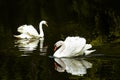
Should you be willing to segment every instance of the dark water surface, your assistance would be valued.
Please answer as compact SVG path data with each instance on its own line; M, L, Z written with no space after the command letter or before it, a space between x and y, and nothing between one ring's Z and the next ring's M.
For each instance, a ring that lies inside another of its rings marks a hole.
M40 48L42 45L40 47L40 45L42 42L34 40L28 42L25 40L21 42L13 38L9 39L5 38L1 39L0 40L1 44L0 45L0 80L120 80L120 76L119 78L120 72L120 55L118 55L119 53L120 46L115 44L111 44L102 46L94 47L96 50L96 52L95 52L90 55L86 57L82 56L82 57L73 58L69 59L65 58L60 59L56 59L49 56L52 56L54 52L53 53L53 48L54 44L52 44L56 41L51 41L49 42L45 41L43 42L43 46L44 47ZM65 71L64 68L56 61L61 61L65 63L68 67ZM71 72L78 71L78 74L73 73ZM30 46L34 44L34 46ZM31 45L29 44L32 43Z

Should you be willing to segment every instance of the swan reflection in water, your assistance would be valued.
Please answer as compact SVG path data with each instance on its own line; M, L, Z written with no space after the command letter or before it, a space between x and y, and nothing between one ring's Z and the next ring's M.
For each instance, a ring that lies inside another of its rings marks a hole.
M46 55L47 51L47 47L44 47L44 38L41 38L37 39L19 39L15 41L15 47L16 45L19 49L19 51L23 51L25 53L21 55L23 56L27 56L26 53L33 53L34 50L37 50L39 44L39 47L40 55Z
M88 68L92 68L92 63L89 62L83 59L77 60L79 59L71 58L54 58L55 62L55 70L57 70L59 72L65 72L65 70L68 74L69 73L73 75L82 76L86 74L87 74L87 70Z

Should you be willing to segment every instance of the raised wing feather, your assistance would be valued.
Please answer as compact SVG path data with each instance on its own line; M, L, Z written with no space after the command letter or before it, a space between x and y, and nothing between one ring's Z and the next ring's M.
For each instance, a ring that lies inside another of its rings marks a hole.
M18 32L31 35L32 36L38 36L39 35L36 29L31 25L22 25L24 26L20 26L18 29Z
M86 43L86 40L84 38L78 37L67 37L65 41L64 40L65 44L65 48L66 47L64 51L65 55L74 56L78 55L75 53L79 53L84 47Z

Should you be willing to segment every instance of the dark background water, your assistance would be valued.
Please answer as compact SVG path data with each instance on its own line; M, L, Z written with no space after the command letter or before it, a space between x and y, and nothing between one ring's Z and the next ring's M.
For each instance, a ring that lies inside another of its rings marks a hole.
M120 59L120 55L119 57L120 51L119 52L120 47L120 18L119 1L117 0L112 1L106 0L90 0L92 1L86 0L28 0L11 0L13 1L5 0L1 0L0 3L0 58L0 80L66 80L119 80L120 68L119 70L120 64L119 65ZM74 76L65 72L66 73L61 73L57 72L54 68L54 59L47 56L53 55L53 51L54 43L59 40L63 40L68 36L80 36L86 38L87 42L87 43L91 43L96 50L95 54L104 54L104 56L97 56L90 57L85 59L92 63L93 67L87 70L87 74L81 77L82 76ZM26 24L32 24L38 31L38 25L41 20L45 20L47 21L49 26L48 28L44 27L43 27L45 34L45 39L44 46L48 46L47 54L43 56L39 55L40 54L39 49L39 47L31 53L27 53L31 55L29 56L20 56L25 52L19 51L19 47L15 47L14 43L16 39L12 36L15 34L19 34L16 29L21 25Z

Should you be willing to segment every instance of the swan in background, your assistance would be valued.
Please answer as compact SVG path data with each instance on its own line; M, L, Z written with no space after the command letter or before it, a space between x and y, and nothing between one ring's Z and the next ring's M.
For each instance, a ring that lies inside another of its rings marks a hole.
M55 57L72 57L82 55L87 55L95 51L96 50L87 50L93 47L92 46L91 44L86 44L86 39L81 37L68 37L64 40L66 41L59 41L55 43L55 48L54 49L55 53L52 55ZM57 48L59 47L59 48L57 51L56 48Z
M68 74L69 73L73 75L82 76L85 74L87 74L87 70L88 68L92 68L92 63L88 62L89 61L83 60L84 59L79 60L72 58L54 58L55 62L55 70L57 70L59 72L65 72L65 70Z
M23 25L19 27L18 27L17 31L22 34L19 35L14 35L14 37L19 38L24 38L28 39L33 38L44 38L44 34L42 26L43 24L47 26L48 26L46 20L45 22L44 20L40 22L39 25L39 29L40 35L35 28L31 25Z

